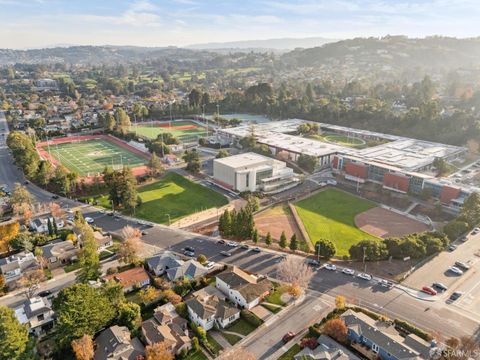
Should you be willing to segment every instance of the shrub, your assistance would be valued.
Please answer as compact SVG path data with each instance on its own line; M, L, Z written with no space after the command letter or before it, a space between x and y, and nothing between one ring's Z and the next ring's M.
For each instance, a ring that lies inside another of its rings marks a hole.
M404 331L408 333L412 333L418 336L424 340L426 341L430 341L434 338L431 335L424 331L405 321L397 319L395 319L394 322L395 326L399 329Z
M107 275L109 275L113 274L118 273L118 267L111 267L107 269Z
M175 305L175 309L179 316L183 317L184 318L188 318L188 312L186 304L183 302L182 302Z
M346 341L347 337L348 329L345 323L342 319L338 318L339 319L333 319L329 320L324 324L323 328L323 332L327 335L342 343Z
M314 349L318 346L317 338L313 337L302 338L300 345L302 349L307 347L313 350Z
M261 325L262 324L262 320L256 316L256 315L251 312L247 310L242 310L241 312L241 316L242 318L253 326L257 327Z

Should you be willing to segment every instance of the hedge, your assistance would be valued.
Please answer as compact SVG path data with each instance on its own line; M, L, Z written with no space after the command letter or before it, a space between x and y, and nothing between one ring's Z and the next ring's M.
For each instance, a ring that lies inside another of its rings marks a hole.
M394 322L395 326L401 330L408 333L412 333L416 335L424 340L428 342L432 340L433 338L430 334L405 321L397 319L395 319Z
M253 326L258 327L264 322L254 314L251 312L247 310L242 310L241 312L241 316L242 318Z

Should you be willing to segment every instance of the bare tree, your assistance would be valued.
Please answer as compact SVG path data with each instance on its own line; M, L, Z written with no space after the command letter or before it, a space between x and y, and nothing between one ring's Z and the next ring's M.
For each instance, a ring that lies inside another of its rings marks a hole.
M64 212L60 205L56 203L52 202L49 205L50 211L53 217L57 219L62 218L64 214Z
M37 270L26 273L20 281L21 285L25 287L25 294L27 297L29 299L33 297L37 289L39 284L46 279L45 275L43 271L44 270Z
M122 237L124 240L120 246L118 253L119 260L125 263L130 263L134 262L137 258L137 254L141 247L140 236L141 238L141 231L138 229L131 226L125 226L122 230Z
M302 290L306 289L314 274L311 268L306 264L302 258L293 256L289 256L282 262L278 268L278 274L281 280L291 285L289 291L292 296L297 297L301 294Z

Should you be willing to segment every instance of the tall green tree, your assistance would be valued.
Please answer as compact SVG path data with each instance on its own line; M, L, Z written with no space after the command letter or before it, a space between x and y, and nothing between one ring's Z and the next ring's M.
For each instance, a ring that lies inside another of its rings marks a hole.
M258 243L258 230L255 228L252 234L252 242L256 244Z
M161 161L158 157L154 151L151 156L149 161L148 166L150 170L151 176L156 176L162 172L163 171L163 167Z
M279 242L279 246L283 249L287 247L287 239L285 234L285 230L284 232L283 230L280 236Z
M101 274L100 267L100 262L99 255L97 251L97 244L95 240L93 230L90 225L85 223L78 228L80 240L82 242L83 246L80 252L79 261L81 266L80 270L77 275L78 281L85 283L91 280L97 280Z
M141 314L141 310L139 305L133 302L124 302L119 304L118 310L118 314L117 321L119 325L128 327L132 331L138 329L141 324L142 319Z
M291 237L289 246L292 251L294 251L298 250L298 246L299 246L296 234L294 233Z
M54 310L57 316L57 341L61 348L65 348L70 345L71 341L86 335L92 336L101 329L109 325L114 318L116 312L109 300L101 290L85 284L75 284L66 288L62 289L54 300L53 305Z
M126 131L131 125L130 117L128 115L125 111L125 110L121 108L117 108L115 111L115 115L114 113L117 128L120 130Z
M14 311L9 308L4 306L0 306L0 359L5 360L14 360L21 359L27 348L28 338L28 330L24 325L20 324L15 315Z
M272 244L272 237L270 232L268 232L266 236L265 241L266 245L269 246Z
M322 257L326 259L330 259L334 256L336 252L336 248L333 242L327 239L319 239L315 245L315 251L316 255Z
M193 150L186 150L183 156L182 155L183 160L187 163L186 170L194 174L196 174L200 172L201 165L199 156L196 150L192 149Z

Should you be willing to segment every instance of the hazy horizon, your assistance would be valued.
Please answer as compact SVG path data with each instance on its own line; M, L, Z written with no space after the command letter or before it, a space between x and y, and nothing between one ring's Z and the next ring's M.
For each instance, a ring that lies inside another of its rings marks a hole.
M52 47L59 45L109 45L157 47L174 46L182 47L205 43L320 37L331 39L394 35L402 35L421 38L434 35L464 38L479 36L477 22L480 17L480 8L474 0L428 0L424 1L394 0L345 0L333 3L323 0L296 1L276 0L252 0L223 2L188 0L112 0L100 3L90 0L75 2L60 0L0 0L2 30L0 34L0 48L21 49Z

